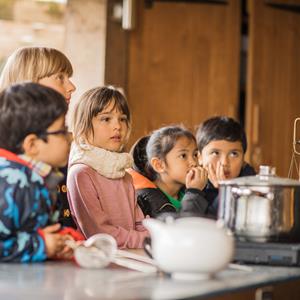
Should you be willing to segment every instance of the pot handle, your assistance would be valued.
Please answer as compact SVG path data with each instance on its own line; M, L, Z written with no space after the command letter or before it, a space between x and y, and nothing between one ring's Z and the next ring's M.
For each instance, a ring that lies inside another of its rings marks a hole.
M232 194L235 194L239 196L247 196L254 195L265 198L271 200L273 200L275 196L274 197L274 193L269 191L265 193L261 192L258 193L248 188L245 188L233 187L231 191L232 191Z
M252 192L249 188L245 188L233 187L231 191L232 191L233 194L237 194L239 196L248 196L252 194Z
M144 240L143 245L144 250L147 255L151 258L153 258L152 254L151 239L150 237L146 237Z

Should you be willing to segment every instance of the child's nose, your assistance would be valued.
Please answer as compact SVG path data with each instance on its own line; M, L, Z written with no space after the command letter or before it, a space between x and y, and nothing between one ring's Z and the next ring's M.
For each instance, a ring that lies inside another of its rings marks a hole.
M192 167L196 167L198 165L198 161L196 157L195 159L194 157L190 159L189 162L189 166Z
M68 79L68 92L73 93L76 89L76 87L70 79Z
M116 129L120 129L121 127L121 121L119 120L115 120L113 124L115 130Z
M227 155L225 155L221 157L220 162L222 166L226 166L230 163L229 162Z

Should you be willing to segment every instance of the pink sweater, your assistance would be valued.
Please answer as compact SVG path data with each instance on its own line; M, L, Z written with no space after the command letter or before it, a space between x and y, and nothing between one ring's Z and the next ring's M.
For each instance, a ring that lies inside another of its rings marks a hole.
M141 221L145 218L137 203L131 176L127 173L123 178L115 179L110 179L98 174L95 170L88 166L83 164L76 164L71 166L68 172L67 182L68 190L68 199L73 217L79 229L87 238L97 233L107 233L113 236L117 242L119 248L143 248L143 239L149 235L148 231L142 226Z

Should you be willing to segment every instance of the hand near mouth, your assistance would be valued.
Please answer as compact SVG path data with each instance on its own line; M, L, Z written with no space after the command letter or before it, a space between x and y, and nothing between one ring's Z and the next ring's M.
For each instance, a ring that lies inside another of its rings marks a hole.
M208 179L208 174L205 168L198 166L200 167L195 167L189 170L186 176L186 188L193 188L201 190L203 190L207 183Z
M226 172L224 166L220 163L222 162L217 162L216 167L216 169L212 163L209 163L207 167L208 173L208 177L211 182L215 188L218 188L219 186L219 181L228 179L227 178L226 176Z

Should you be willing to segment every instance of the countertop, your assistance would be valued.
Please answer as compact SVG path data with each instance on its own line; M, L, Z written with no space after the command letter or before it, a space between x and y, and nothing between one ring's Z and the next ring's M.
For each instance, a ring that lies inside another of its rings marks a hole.
M197 299L204 299L209 296L216 296L243 289L293 280L300 279L300 268L288 267L251 266L252 270L251 272L227 269L216 274L214 278L203 280L176 280L162 274L142 273L111 265L107 268L103 269L84 269L79 267L72 261L67 262L63 261L50 261L43 263L26 264L4 263L0 264L0 299L7 299L11 300L20 299L41 299L45 300L56 299L71 300L78 299L185 299L197 297Z

